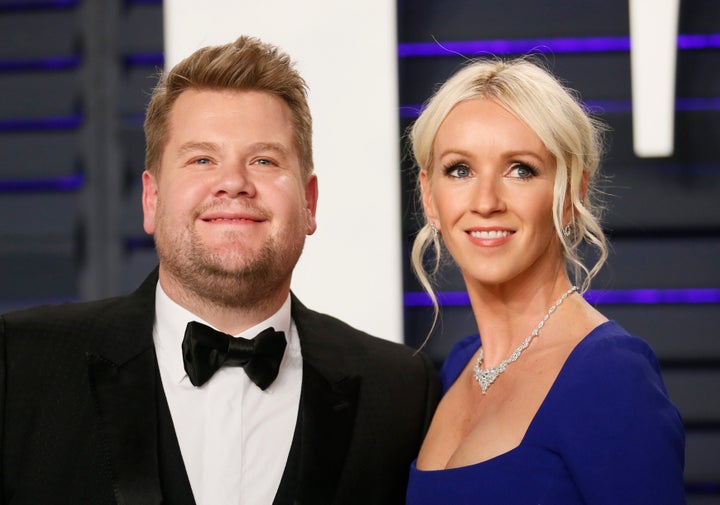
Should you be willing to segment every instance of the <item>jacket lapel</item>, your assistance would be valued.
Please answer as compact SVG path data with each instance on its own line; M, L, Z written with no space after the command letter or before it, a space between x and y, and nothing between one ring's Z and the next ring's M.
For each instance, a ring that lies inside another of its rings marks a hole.
M342 353L335 348L341 338L337 335L328 335L312 312L307 309L293 296L292 314L300 337L303 359L303 380L298 421L289 459L275 503L288 503L321 505L333 503L352 439L361 384L360 377L347 374L342 358Z
M99 415L100 425L111 461L117 504L157 505L162 501L158 472L156 392L154 370L154 353L150 349L121 366L96 355L88 355L90 381Z
M119 505L158 505L163 501L160 483L158 456L158 388L162 387L159 381L152 337L152 330L154 319L154 297L157 280L157 269L146 280L137 291L124 299L120 307L113 313L104 314L103 320L107 325L101 347L94 353L87 353L89 380L99 419L99 425L111 467L116 499Z
M99 424L112 469L116 499L119 505L160 505L163 501L158 455L158 388L162 387L159 380L152 338L152 327L154 320L154 295L158 276L155 270L136 292L127 297L127 305L116 313L106 315L111 322L103 348L87 355L90 385L99 416ZM352 439L353 431L361 385L360 377L347 374L341 351L337 347L342 339L337 335L327 335L314 312L307 309L293 296L292 314L299 333L303 358L303 380L297 426L289 458L275 502L320 505L333 503ZM190 492L186 503L194 503ZM180 452L176 442L172 450Z

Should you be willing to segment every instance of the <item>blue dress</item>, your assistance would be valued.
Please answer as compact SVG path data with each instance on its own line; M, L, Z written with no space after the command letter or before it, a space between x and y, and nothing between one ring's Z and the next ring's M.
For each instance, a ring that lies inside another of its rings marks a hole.
M583 339L570 354L518 447L484 462L464 467L431 471L418 470L412 463L406 505L468 505L472 504L503 505L680 505L685 503L683 477L684 455L684 430L678 411L668 398L654 353L643 340L631 336L617 323L610 321L599 326ZM459 342L451 351L440 373L444 388L448 389L480 346L479 336L474 335Z

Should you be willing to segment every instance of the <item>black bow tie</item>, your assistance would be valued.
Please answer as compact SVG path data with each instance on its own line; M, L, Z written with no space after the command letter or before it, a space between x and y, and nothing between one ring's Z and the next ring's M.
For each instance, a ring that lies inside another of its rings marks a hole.
M266 329L250 340L225 334L201 323L192 321L187 325L182 345L184 366L192 384L197 387L203 385L223 365L241 366L253 382L263 390L269 387L278 375L280 365L286 345L286 340L283 332L278 332L271 328Z

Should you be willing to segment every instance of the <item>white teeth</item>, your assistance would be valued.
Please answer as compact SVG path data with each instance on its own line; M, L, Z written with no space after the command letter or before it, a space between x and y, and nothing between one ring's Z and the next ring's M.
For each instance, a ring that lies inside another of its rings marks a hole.
M470 234L473 238L490 239L505 237L509 236L512 232L505 230L493 230L489 231L471 231Z

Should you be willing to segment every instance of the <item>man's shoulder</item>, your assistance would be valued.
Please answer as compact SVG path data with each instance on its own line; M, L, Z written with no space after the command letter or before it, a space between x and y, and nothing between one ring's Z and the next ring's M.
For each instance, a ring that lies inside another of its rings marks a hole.
M72 322L80 325L88 323L96 319L104 320L104 315L115 312L123 307L126 297L117 297L100 300L85 302L69 302L41 305L2 314L5 327L38 327L55 325L61 322Z
M110 330L115 325L127 322L144 320L154 315L154 287L156 280L152 275L134 293L91 301L58 303L41 305L10 312L0 315L1 328L5 333L26 330L37 331L58 329L64 327L77 329L88 328L96 328L100 330L105 327Z
M354 327L335 317L306 309L293 300L293 317L300 337L303 359L331 383L343 383L349 380L359 379L361 383L361 401L364 413L361 417L366 420L372 418L375 424L375 412L392 412L392 420L384 419L384 426L395 425L391 430L407 430L409 426L422 427L423 433L430 420L431 413L439 399L440 385L432 362L422 353L406 345L376 337ZM417 454L417 446L409 452Z
M386 338L373 335L354 327L348 323L331 315L316 312L318 319L327 332L339 335L344 339L348 345L366 346L370 348L386 349L388 352L395 351L403 353L414 352L407 346L390 340Z
M293 317L301 337L301 341L304 349L310 347L314 350L322 347L323 354L341 356L351 361L366 361L385 362L389 364L408 363L412 362L425 365L427 359L420 353L406 345L373 335L359 329L336 317L309 309L302 305L297 299L293 299Z
M102 342L117 338L116 328L120 325L135 324L123 314L128 313L120 309L124 304L121 297L96 301L67 303L40 306L5 314L0 317L0 338L5 349L13 359L18 359L27 354L35 361L38 348L47 350L42 355L62 354L84 352L98 349Z

